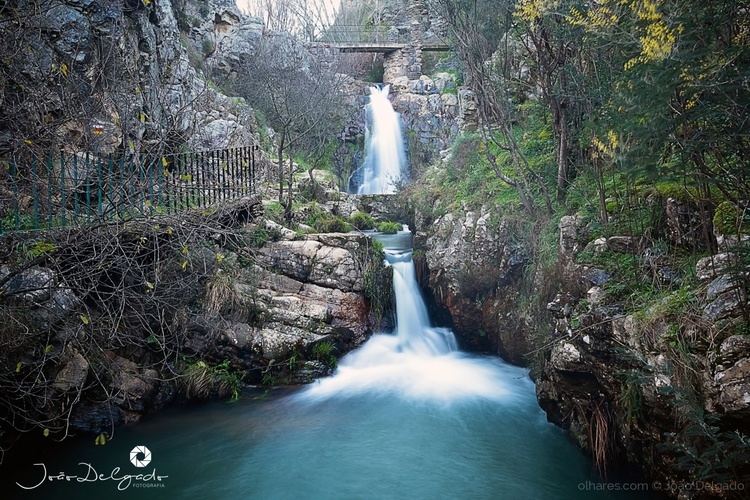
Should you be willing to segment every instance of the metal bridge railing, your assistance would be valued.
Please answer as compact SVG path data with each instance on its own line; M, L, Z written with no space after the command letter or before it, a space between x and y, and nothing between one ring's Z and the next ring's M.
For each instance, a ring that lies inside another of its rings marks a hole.
M319 36L317 41L321 43L343 44L352 45L396 44L400 45L409 43L411 40L411 34L409 28L405 27L393 27L389 28L354 25L336 25L329 28ZM443 46L448 46L447 42L440 35L433 33L424 33L421 42L424 45Z
M409 34L404 29L375 27L352 25L334 25L321 34L319 41L327 43L340 43L355 44L378 43L396 43L400 44L409 42Z
M0 160L0 234L13 231L62 228L165 214L172 214L193 208L204 208L254 193L256 188L256 167L257 145L235 148L154 156L143 155L140 159L115 155L101 156L86 152L71 154L60 152L51 152L40 157L36 155Z

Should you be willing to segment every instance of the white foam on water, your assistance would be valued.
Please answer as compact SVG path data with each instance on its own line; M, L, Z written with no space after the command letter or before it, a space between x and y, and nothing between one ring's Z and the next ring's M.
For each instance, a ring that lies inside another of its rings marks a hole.
M494 358L467 355L458 350L455 337L449 329L432 327L417 281L411 252L393 248L386 250L387 261L394 271L393 285L396 304L396 326L394 334L377 334L367 341L363 346L344 357L333 376L319 380L300 393L298 398L309 401L369 394L388 394L412 400L430 400L444 403L474 399L491 400L506 399L520 390L517 379L526 372Z

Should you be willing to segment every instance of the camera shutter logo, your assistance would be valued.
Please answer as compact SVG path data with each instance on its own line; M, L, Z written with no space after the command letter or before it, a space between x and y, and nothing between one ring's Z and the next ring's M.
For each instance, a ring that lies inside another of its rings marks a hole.
M151 461L151 452L147 447L142 445L138 445L133 448L130 453L130 460L132 464L136 467L141 468L146 467Z

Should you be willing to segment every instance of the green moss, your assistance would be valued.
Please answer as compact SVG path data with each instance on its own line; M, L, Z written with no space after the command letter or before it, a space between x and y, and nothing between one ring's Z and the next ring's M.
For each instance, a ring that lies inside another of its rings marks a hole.
M351 225L358 229L363 230L370 230L375 228L375 224L374 220L370 215L363 212L357 211L351 215L349 221Z
M402 230L402 225L396 222L390 221L384 221L377 224L377 230L382 233L387 234L395 234Z
M657 292L653 294L642 304L642 308L635 313L636 318L647 323L653 323L657 321L680 322L697 303L695 291L690 286L684 286L674 291L666 290ZM673 324L669 328L677 326Z

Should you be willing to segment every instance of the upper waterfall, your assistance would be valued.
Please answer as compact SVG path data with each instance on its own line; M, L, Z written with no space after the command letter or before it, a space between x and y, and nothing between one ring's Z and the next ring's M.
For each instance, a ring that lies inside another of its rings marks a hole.
M389 99L390 85L380 87L370 87L370 101L366 108L367 119L366 130L366 154L363 166L362 182L358 188L357 194L394 194L399 183L403 178L407 163L400 116L394 109Z

